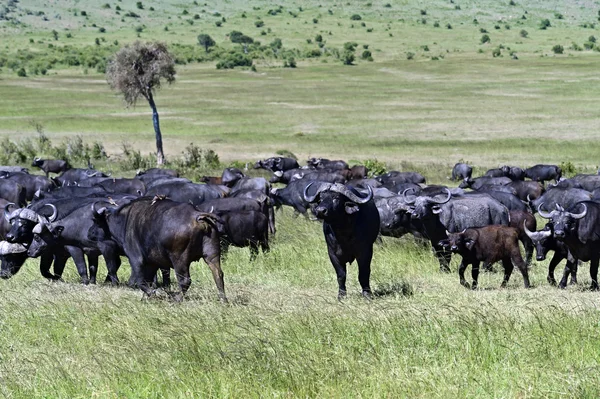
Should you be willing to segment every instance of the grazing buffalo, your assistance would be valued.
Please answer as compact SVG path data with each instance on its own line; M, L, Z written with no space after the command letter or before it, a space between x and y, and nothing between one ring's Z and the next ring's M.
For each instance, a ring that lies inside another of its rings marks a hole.
M524 170L524 176L534 181L538 181L542 183L542 184L546 181L555 180L556 183L558 183L562 175L562 169L556 165L548 165L538 164Z
M31 175L27 173L19 172L14 173L6 174L5 173L4 178L17 183L25 189L25 196L27 201L31 201L38 190L44 192L48 192L52 190L56 187L55 183L51 180L43 176L37 175Z
M473 168L467 164L465 163L456 163L452 169L451 180L461 180L470 179L472 175L472 172Z
M430 239L432 246L440 264L440 270L444 272L450 272L449 265L452 253L446 252L439 242L447 238L447 231L454 232L461 231L467 228L481 227L491 225L509 225L509 210L495 199L488 196L461 196L453 198L450 190L446 189L444 199L426 196L410 197L404 191L405 202L410 206L409 211L413 217L422 221L426 237Z
M237 211L215 211L210 212L216 216L218 221L217 225L220 234L222 255L226 254L230 245L238 247L250 247L250 259L254 260L258 253L259 245L264 253L269 251L268 232L268 216L260 211L247 210Z
M532 231L524 224L524 230L534 245L536 252L536 261L545 261L548 251L555 251L549 265L547 280L551 285L557 285L554 275L554 271L556 267L563 259L567 260L564 270L562 279L558 285L559 288L564 289L567 285L568 276L571 275L571 284L577 284L577 260L569 255L567 246L563 242L556 239L553 234L552 224L548 223L543 230L537 231Z
M258 169L262 168L272 172L281 171L286 171L292 169L299 168L299 165L296 159L287 157L274 157L263 160L260 160L255 163L254 169Z
M494 177L492 178L501 177L506 177L504 171L500 168L494 168L488 170L484 173L483 177Z
M332 160L321 158L312 158L307 161L307 166L319 169L342 170L349 169L349 165L345 161L341 160Z
M532 181L514 181L507 185L507 186L515 191L515 195L520 199L524 201L534 200L540 197L545 191L544 187L541 183Z
M560 241L564 242L572 256L584 262L590 261L591 290L599 290L597 278L598 268L600 261L600 203L589 201L585 201L574 205L567 209L559 205L549 213L542 210L543 203L540 206L539 213L543 218L550 219L553 230L553 236Z
M506 177L489 177L484 176L471 179L466 179L462 181L458 188L466 189L464 188L470 188L474 190L479 190L482 186L497 185L499 186L511 184L512 180Z
M203 258L210 268L217 287L220 301L226 302L222 270L220 266L220 245L216 218L212 215L200 212L191 205L157 197L142 197L116 208L104 207L96 209L94 219L97 229L110 236L119 246L128 258L131 265L133 279L148 296L152 295L155 291L150 287L159 268L163 273L173 267L182 293L174 297L180 301L191 284L190 271L190 263Z
M51 172L56 174L64 172L71 168L67 160L46 160L36 157L33 161L32 166L38 167L43 170L47 178Z
M377 177L375 178L386 187L394 186L401 183L425 184L426 180L423 175L417 172L405 172L391 171Z
M244 174L240 169L236 168L227 168L222 172L221 181L222 179L222 184L230 188L239 180L244 177L246 176Z
M511 227L496 225L477 228L470 228L458 233L448 233L448 240L443 240L440 244L454 253L461 254L462 260L459 269L460 284L468 288L469 284L465 280L464 274L468 265L472 265L472 288L477 289L480 262L484 262L484 267L502 260L504 271L504 278L501 286L506 287L513 270L513 264L518 267L523 276L525 288L529 288L530 284L527 267L522 258L519 247L517 230Z
M524 180L525 176L524 170L519 167L505 165L500 167L502 171L504 176L509 178L514 181L520 181Z
M357 260L359 272L358 276L364 298L371 298L370 278L373 249L373 244L378 235L380 223L379 214L373 200L372 190L368 186L368 193L365 197L355 189L341 184L322 185L316 193L309 194L311 183L304 189L303 196L306 202L315 204L313 211L315 216L323 221L323 230L330 260L336 272L339 286L338 299L343 299L346 295L346 264Z

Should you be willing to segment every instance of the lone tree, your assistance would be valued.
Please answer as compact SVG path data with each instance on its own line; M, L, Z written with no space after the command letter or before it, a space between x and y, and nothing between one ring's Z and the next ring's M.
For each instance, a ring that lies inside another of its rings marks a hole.
M210 47L211 47L215 46L215 42L210 35L206 34L201 34L197 37L199 45L203 46L205 48L205 52L209 53L208 52Z
M162 143L162 136L159 123L159 117L153 96L156 90L160 88L162 78L171 85L175 80L175 74L174 59L164 43L154 42L144 43L137 41L122 48L109 60L106 70L106 77L111 88L122 93L127 106L135 106L138 99L142 95L148 102L153 112L153 123L156 137L157 155L157 165L163 165L165 160Z

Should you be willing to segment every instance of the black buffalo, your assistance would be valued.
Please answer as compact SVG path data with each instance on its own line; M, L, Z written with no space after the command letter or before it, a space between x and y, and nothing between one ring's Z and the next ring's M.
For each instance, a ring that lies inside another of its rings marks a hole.
M552 224L548 223L544 229L539 231L531 230L524 224L524 230L534 245L536 252L536 261L545 261L548 251L555 251L549 265L547 280L551 285L557 285L554 275L554 271L556 267L563 259L567 260L564 270L563 275L558 287L564 289L567 285L568 276L571 275L571 284L577 284L577 260L570 256L567 247L563 242L556 239L553 233Z
M539 212L543 218L549 219L552 224L553 232L555 238L565 243L570 253L576 258L585 262L590 261L591 290L599 290L597 278L598 268L600 261L600 204L592 201L585 201L574 205L567 209L559 205L555 209L550 212L544 212L541 204Z
M157 197L142 197L116 208L102 207L96 210L94 220L98 229L109 234L127 256L131 265L133 279L148 296L154 293L151 286L158 270L165 272L173 267L182 293L175 298L181 300L191 284L190 271L190 263L203 258L210 268L217 287L220 300L227 301L224 290L223 273L220 266L220 242L215 217L197 210L191 205Z
M47 178L51 172L56 174L64 172L70 168L68 161L64 160L48 160L35 157L32 163L32 166L38 167L43 170Z
M321 186L315 194L310 195L309 191L311 184L305 188L303 195L306 202L315 204L313 211L315 216L323 221L323 230L330 260L336 272L339 286L338 299L346 297L346 264L357 260L359 270L358 277L362 290L362 295L367 298L371 298L370 278L373 249L373 244L378 235L380 223L379 214L373 200L372 190L368 186L368 193L365 197L355 189L341 184L332 184Z
M529 179L543 183L546 181L555 180L556 183L558 183L562 175L562 169L556 165L550 165L538 164L524 170L524 175Z
M467 164L465 163L456 163L452 169L451 180L462 180L471 178L473 168Z
M272 157L267 159L257 161L254 166L255 169L265 169L273 172L280 171L285 171L300 167L296 159L287 157Z

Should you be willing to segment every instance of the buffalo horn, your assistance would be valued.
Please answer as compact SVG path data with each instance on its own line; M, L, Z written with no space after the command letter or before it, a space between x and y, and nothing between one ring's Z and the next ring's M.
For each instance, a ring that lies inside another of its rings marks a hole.
M443 189L447 192L447 198L444 200L436 200L432 199L431 202L438 204L442 204L447 203L450 199L452 195L449 189L447 188Z
M52 207L53 211L52 215L48 218L49 222L54 222L56 219L58 214L56 206L52 204L45 204L44 206Z
M39 157L35 157L34 160L35 161L37 162L38 161L42 158Z
M550 219L555 215L557 211L553 211L549 213L546 212L542 210L543 203L541 203L538 207L538 211L541 217L548 219Z
M9 211L10 206L17 206L13 203L7 203L4 208L4 214L5 218L9 223L11 218L10 209Z
M359 196L355 190L351 189L344 185L338 183L328 188L328 190L339 193L345 196L355 203L360 204L364 204L371 200L373 196L372 188L369 186L367 186L368 192L367 196L363 197Z
M305 188L303 192L303 198L306 202L311 203L312 203L315 201L319 194L321 190L317 190L317 192L312 196L308 196L308 190L313 184L313 182L310 182Z
M87 176L91 178L91 177L95 177L98 173L99 172L95 171L94 172L90 174L89 171L87 171L85 172Z
M582 203L582 205L584 208L583 212L578 214L571 213L569 212L565 212L567 215L574 219L580 219L584 217L587 213L587 207L586 205Z
M407 195L407 192L410 191L414 191L414 189L412 188L406 188L402 193L405 203L411 205L409 204L414 204L416 200L416 197L412 198L414 199L409 199Z

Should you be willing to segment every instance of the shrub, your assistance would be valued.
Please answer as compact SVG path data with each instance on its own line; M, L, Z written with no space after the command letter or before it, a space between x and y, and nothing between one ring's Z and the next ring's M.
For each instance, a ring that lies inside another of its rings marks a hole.
M254 21L256 22L254 23L257 28L260 28L264 26L264 22L261 20L256 20L258 21Z
M357 21L362 19L362 17L358 14L354 14L349 18L352 20Z
M406 54L407 60L413 60L415 55L413 52L407 52Z
M528 36L528 32L524 29L523 28L520 32L520 36L524 38L527 38Z
M581 51L584 49L576 43L574 41L569 48L575 51ZM584 42L584 47L588 50L592 48L593 46L593 43L586 42L585 44ZM592 47L588 47L588 45L591 45Z
M484 28L480 28L479 30L481 34L482 33L485 34L489 32Z
M549 27L551 27L551 23L550 23L549 19L544 19L540 21L540 28L541 30L545 30Z
M252 66L253 62L251 58L245 55L238 52L230 54L224 59L220 61L216 64L216 69L232 69L238 66L244 66L248 67Z
M427 15L427 11L422 9L420 11L420 15Z
M296 68L297 65L294 57L290 57L284 61L284 65L282 65L286 68Z
M447 29L452 29L452 27L450 23L449 22L446 26Z
M136 12L130 11L124 14L125 17L137 18L140 18L140 15L135 13Z
M558 45L558 44L552 47L552 51L556 54L563 54L564 52L564 47L562 45Z
M436 28L440 27L440 23L437 21L435 22L434 22L433 26Z
M106 3L102 5L102 8L106 9L110 9L111 7L109 3Z
M318 22L318 19L317 18L313 18L312 22L315 24L319 23Z
M353 52L348 50L346 50L342 53L341 57L342 63L345 65L353 65L354 59L355 61L355 56Z
M222 21L216 21L215 24L217 27L221 27L222 25Z
M368 177L372 178L383 174L387 173L387 168L386 164L374 158L370 159L368 159L363 162L363 164L368 170Z
M510 0L508 4L511 6L515 6L516 4L514 0Z
M501 49L502 48L499 47L495 48L492 52L492 56L495 57L500 57L502 53L501 54Z
M490 43L491 41L490 37L488 36L490 35L485 34L483 35L482 36L480 40L481 44Z
M27 77L27 74L25 69L21 67L22 68L18 69L17 74L19 77Z
M559 166L562 170L564 176L568 177L566 178L572 177L578 173L577 167L570 161L564 162L564 161L559 164Z
M592 43L596 43L597 38L596 40L595 36L591 35L588 39L588 41Z
M107 30L103 27L100 27L99 30L100 33L105 33L106 31Z
M556 19L563 19L564 17L561 13L557 12L556 11L554 15Z
M316 35L314 40L319 43L323 42L323 38L321 34L318 34Z
M276 151L276 154L281 156L286 157L292 158L297 160L298 159L296 155L290 151L284 149Z
M371 51L367 50L364 50L361 56L362 59L368 59L373 60Z

